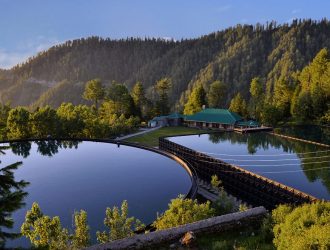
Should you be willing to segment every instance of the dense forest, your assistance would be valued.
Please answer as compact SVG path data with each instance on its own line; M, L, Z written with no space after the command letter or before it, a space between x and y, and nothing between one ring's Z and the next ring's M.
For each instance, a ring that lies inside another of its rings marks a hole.
M33 109L47 105L57 109L63 102L70 102L75 105L88 103L82 96L87 81L99 77L105 86L111 86L113 82L122 83L131 91L137 82L141 82L147 98L155 104L160 98L156 83L161 79L169 79L171 84L168 93L168 101L170 110L192 112L197 108L190 97L197 88L205 92L205 105L216 107L236 107L244 108L245 101L248 115L253 118L259 118L262 114L257 109L262 106L271 111L263 115L276 113L284 117L297 116L302 113L306 113L306 117L298 117L304 120L324 117L328 109L329 95L329 56L327 51L330 47L330 22L324 19L320 21L306 20L295 20L290 24L277 25L274 21L263 25L239 25L198 38L179 41L147 38L143 39L131 38L120 40L115 40L92 37L69 41L51 48L31 58L26 62L16 66L9 70L0 70L0 100L3 104L10 102L12 106L24 105ZM258 91L262 93L262 103L259 95ZM317 67L324 67L321 71ZM310 65L314 58L314 63Z

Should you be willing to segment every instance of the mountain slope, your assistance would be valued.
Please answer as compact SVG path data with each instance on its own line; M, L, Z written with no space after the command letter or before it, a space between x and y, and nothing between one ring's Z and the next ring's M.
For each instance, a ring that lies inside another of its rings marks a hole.
M277 26L272 22L264 26L240 25L194 39L178 41L167 41L159 39L138 39L114 40L95 37L70 41L52 48L7 71L0 71L0 96L2 102L11 101L12 105L31 105L35 107L47 104L57 107L62 101L70 101L76 103L82 103L81 93L85 82L97 77L108 83L112 81L124 82L130 89L136 81L141 81L151 97L154 83L162 77L170 77L172 81L171 102L172 106L182 107L194 86L201 83L207 90L210 83L216 80L224 82L228 87L227 104L236 92L240 91L246 98L249 94L249 84L252 78L258 76L262 79L267 91L268 97L271 98L274 87L279 79L289 76L309 63L319 50L323 48L330 48L330 24L326 19L319 22L310 20L294 21L291 25Z

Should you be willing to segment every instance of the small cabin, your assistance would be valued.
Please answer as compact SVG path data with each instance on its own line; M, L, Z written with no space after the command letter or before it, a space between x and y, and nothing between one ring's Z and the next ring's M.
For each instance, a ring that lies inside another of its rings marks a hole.
M160 127L167 126L180 126L182 125L184 120L184 116L180 114L176 113L173 113L166 116L159 116L155 117L151 120L148 122L148 126L151 127L155 127L162 126Z

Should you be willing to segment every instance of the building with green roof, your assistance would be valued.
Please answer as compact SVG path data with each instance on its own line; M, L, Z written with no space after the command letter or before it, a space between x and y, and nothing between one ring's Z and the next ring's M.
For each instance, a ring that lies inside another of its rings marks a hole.
M161 126L161 127L166 126L178 126L182 125L184 118L184 116L178 113L174 113L164 116L158 116L153 118L153 119L148 122L148 126L150 127L154 127Z
M217 109L207 108L209 109L204 109L201 111L195 114L191 115L186 115L185 117L185 121L188 126L193 127L205 128L220 129L234 129L235 126L239 126L240 122L243 126L249 126L248 122L245 122L241 116L236 113L232 112L227 109Z

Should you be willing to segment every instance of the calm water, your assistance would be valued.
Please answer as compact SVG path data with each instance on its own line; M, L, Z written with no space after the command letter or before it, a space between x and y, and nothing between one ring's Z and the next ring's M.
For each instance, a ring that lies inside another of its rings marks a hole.
M313 125L300 125L302 126L296 125L298 126L289 126L281 128L276 129L276 132L287 135L307 140L309 140L326 144L330 145L330 127L324 127Z
M59 215L63 226L68 227L72 226L72 215L75 210L83 209L87 211L89 224L91 228L91 234L95 241L95 231L104 229L103 222L106 207L119 206L124 199L128 200L130 216L134 216L146 223L152 222L156 217L158 212L163 212L171 199L188 192L191 184L190 178L183 167L174 161L158 154L140 149L126 146L118 146L114 144L90 142L74 143L35 142L14 144L10 149L4 150L5 155L1 155L1 168L18 161L23 161L22 165L14 172L16 180L23 179L31 183L24 189L29 193L25 200L26 206L13 214L15 225L15 231L19 231L21 225L24 220L25 214L34 201L38 202L44 214L52 216ZM7 246L27 245L27 241L23 238L12 242L8 242Z
M203 152L213 157L218 158L246 169L300 190L322 199L330 200L330 152L329 148L321 147L314 145L285 139L264 133L240 134L232 132L226 133L174 137L168 138L174 142L198 151Z

